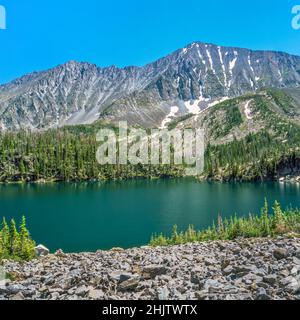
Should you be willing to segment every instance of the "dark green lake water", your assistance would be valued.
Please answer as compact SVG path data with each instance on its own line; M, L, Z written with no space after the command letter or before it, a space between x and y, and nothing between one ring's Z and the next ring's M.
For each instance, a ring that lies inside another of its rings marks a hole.
M162 180L152 181L140 180L124 182L84 183L64 183L40 185L0 185L0 216L13 217L18 220L23 214L27 216L28 226L34 239L53 250L60 248L67 252L92 251L119 246L124 247L140 246L148 243L152 233L169 233L175 223L182 229L192 224L199 229L206 227L216 220L219 212L224 217L236 213L240 215L246 215L250 212L257 213L263 204L265 196L272 202L277 199L281 202L283 207L291 206L300 208L300 185L287 185L276 183L267 183L263 184L249 183L222 184L218 183L200 183L193 180L180 179L182 180Z

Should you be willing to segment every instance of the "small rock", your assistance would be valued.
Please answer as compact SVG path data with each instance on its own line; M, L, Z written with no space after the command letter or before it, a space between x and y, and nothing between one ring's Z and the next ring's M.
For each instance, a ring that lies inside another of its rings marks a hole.
M80 297L84 297L89 291L89 289L85 286L80 286L80 287L76 289L75 294Z
M257 300L270 300L271 298L267 293L265 289L263 288L259 288L257 294Z
M221 242L217 242L218 247L222 250L225 250L226 248L226 244Z
M60 249L55 252L55 256L60 257L64 257L67 255L63 252L64 251Z
M280 260L288 257L288 251L286 249L282 248L276 248L273 252L274 257L278 260Z
M39 257L48 255L50 252L50 250L44 246L40 244L41 245L39 245L35 247L35 251L37 255L38 257L39 255Z
M39 292L43 293L48 291L48 288L45 286L43 286L39 288Z
M286 278L281 280L281 284L285 289L287 291L293 294L298 294L296 293L300 292L300 279L297 279L297 277L290 276Z
M201 290L203 291L199 291L195 293L195 295L198 300L206 300L208 295L208 292L205 290Z
M202 277L200 276L203 275L203 269L201 267L197 267L193 269L191 273L191 277L190 279L191 283L195 284L199 284L199 281L200 283Z
M221 262L221 268L224 269L230 265L231 261L228 259L223 259Z
M46 277L42 278L42 280L44 283L44 284L48 286L53 284L55 283L55 279L54 279L53 275L49 275Z
M20 301L25 299L23 294L21 293L23 292L20 292L16 294L10 298L8 299L11 300Z
M279 272L279 276L280 275L285 278L287 278L289 276L290 272L287 270L283 270Z
M167 274L169 270L170 269L164 266L156 265L151 265L143 268L142 272L142 276L146 279L153 279L157 276Z
M234 269L230 264L229 266L228 266L223 270L223 274L225 275L229 275L233 273Z
M277 279L276 275L268 275L264 277L263 276L263 281L268 284L273 285L276 283Z
M168 300L170 293L170 292L167 287L162 288L158 289L158 300L162 301L167 300Z
M246 274L251 273L249 272L254 272L254 274L257 270L257 268L255 266L251 265L239 265L241 266L237 266L234 268L234 272L237 274L241 273Z
M134 277L134 275L130 273L122 273L120 276L120 280L118 281L122 282L126 281Z
M121 291L134 291L137 287L139 284L139 278L135 277L137 278L132 278L119 284L118 286L118 290Z
M7 293L11 295L16 294L20 292L25 291L26 289L23 285L19 284L12 284L6 287L7 291Z
M296 265L296 266L292 268L291 273L291 275L295 276L299 274L300 274L300 265Z
M219 282L216 280L209 279L205 282L204 287L204 289L208 291L210 293L218 293L222 291L223 285Z
M216 260L214 259L209 258L205 258L204 261L205 265L208 266L215 265L216 264Z
M300 266L300 259L296 258L298 257L293 257L293 263L298 266Z
M103 291L102 290L92 289L91 289L88 294L88 297L91 299L96 300L100 300L104 298L104 296L105 296Z
M122 282L130 279L134 276L130 273L126 273L122 271L114 271L109 274L109 277L113 280L118 282Z
M241 248L238 246L234 246L230 248L232 252L236 255L237 255L241 252Z
M57 300L60 296L61 295L57 292L53 292L52 294L51 292L51 299L53 300Z

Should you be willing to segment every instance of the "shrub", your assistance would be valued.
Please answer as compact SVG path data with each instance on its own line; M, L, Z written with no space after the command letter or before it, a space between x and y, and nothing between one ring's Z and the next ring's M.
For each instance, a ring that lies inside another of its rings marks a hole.
M150 242L150 245L155 246L161 246L182 244L194 242L217 240L233 240L239 237L243 237L246 238L274 236L292 233L300 235L300 211L297 209L287 209L286 211L282 211L280 204L276 201L273 207L273 213L269 215L269 207L266 199L264 206L261 210L260 215L255 215L249 214L249 216L238 218L236 214L229 219L222 219L221 215L218 218L218 225L213 224L213 226L203 231L195 231L194 227L190 226L185 232L178 232L177 225L173 229L172 235L169 237L162 235L153 235Z

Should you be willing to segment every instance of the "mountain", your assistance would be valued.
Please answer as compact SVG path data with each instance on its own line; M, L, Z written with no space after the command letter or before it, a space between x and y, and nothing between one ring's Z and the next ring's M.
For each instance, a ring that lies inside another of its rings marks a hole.
M254 51L246 49L224 47L197 42L143 67L128 67L120 69L116 67L100 68L92 64L72 61L47 71L32 73L7 84L0 86L0 129L18 130L23 128L30 129L43 129L76 124L90 124L100 119L111 122L126 120L131 124L136 124L146 127L165 127L177 118L190 115L196 117L200 115L203 110L227 99L257 92L266 88L278 88L287 89L294 100L299 102L300 98L297 88L300 84L300 57L281 52L263 51Z
M273 137L279 138L286 142L290 140L289 132L294 129L298 131L300 127L300 88L295 88L291 89L266 89L227 100L207 108L197 115L190 115L175 119L168 124L168 128L188 128L195 127L204 129L206 136L206 141L213 145L223 145L235 141L239 141L244 139L251 134L259 134L262 132L267 132Z

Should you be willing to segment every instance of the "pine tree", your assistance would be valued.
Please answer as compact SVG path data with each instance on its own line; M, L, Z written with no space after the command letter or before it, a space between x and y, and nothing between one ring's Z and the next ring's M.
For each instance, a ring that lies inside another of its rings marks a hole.
M24 260L29 260L34 257L35 253L34 249L35 245L34 241L31 238L28 230L26 226L26 220L25 216L23 216L21 222L19 230L20 245L20 249L19 256Z
M286 227L285 218L280 205L278 201L275 201L273 209L274 213L274 219L273 226L276 233L280 233L281 234L286 232Z
M261 211L261 218L262 230L263 236L266 236L270 234L270 230L271 226L270 227L269 210L268 203L266 197L265 200L264 206Z
M2 229L0 233L0 248L1 250L0 257L5 258L6 258L9 256L10 252L9 247L10 249L10 232L9 227L7 223L5 218L3 218L2 225Z
M9 246L10 254L13 256L17 256L19 252L20 245L20 241L19 234L17 230L15 221L16 220L12 219L10 225L10 248Z

